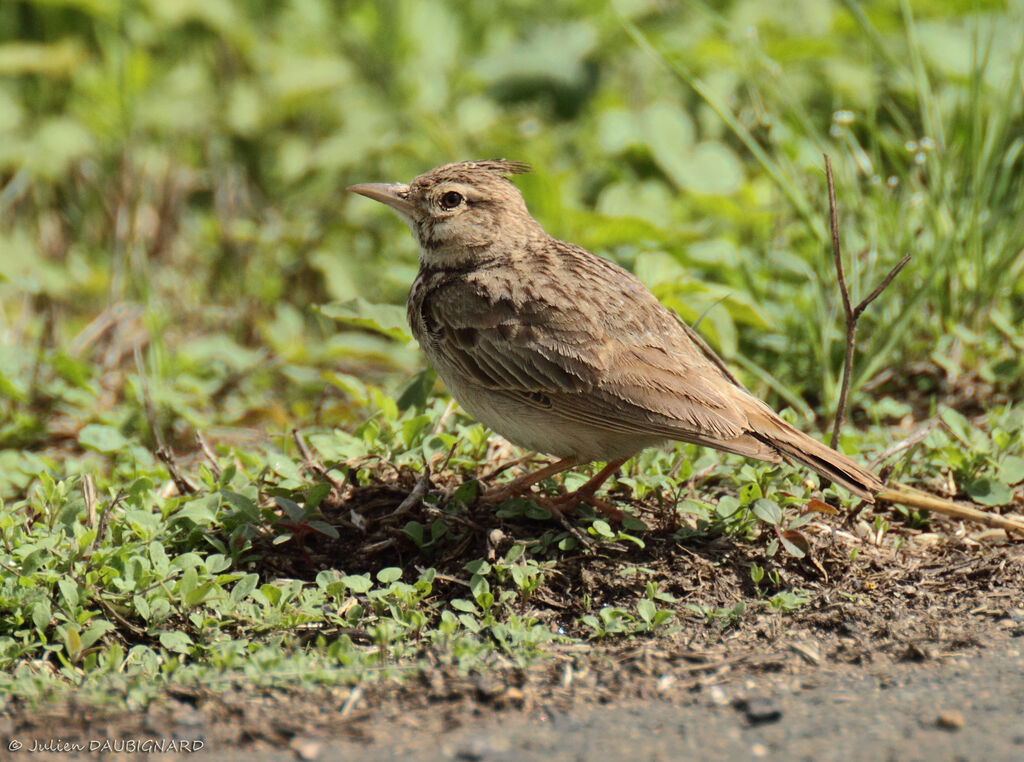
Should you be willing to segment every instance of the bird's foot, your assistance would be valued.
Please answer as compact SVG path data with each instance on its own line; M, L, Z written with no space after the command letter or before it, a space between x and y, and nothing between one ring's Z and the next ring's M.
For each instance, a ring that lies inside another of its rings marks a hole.
M573 458L563 458L540 469L527 473L508 482L485 490L477 497L478 501L489 504L496 504L508 499L529 493L532 486L541 481L578 465L579 461Z
M598 498L592 494L583 494L583 487L573 492L556 497L549 497L533 495L532 499L540 506L559 516L574 515L578 505L585 503L592 506L600 513L616 521L620 521L625 517L624 513L608 501Z
M609 462L606 466L576 490L570 493L556 497L541 496L532 492L531 487L538 482L570 468L578 463L575 459L567 458L551 464L539 470L520 477L504 485L487 490L478 499L486 503L497 503L512 497L528 494L531 499L560 518L574 513L577 506L583 502L592 506L599 512L620 522L625 515L609 502L595 497L596 493L606 480L619 469L624 459Z

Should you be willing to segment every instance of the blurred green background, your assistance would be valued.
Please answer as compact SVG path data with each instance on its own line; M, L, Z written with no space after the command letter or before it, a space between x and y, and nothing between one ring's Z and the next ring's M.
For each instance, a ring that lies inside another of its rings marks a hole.
M843 246L855 301L868 293L905 252L913 261L863 317L853 391L862 424L926 412L939 399L967 397L967 408L1019 397L1024 373L1024 126L1021 83L1024 13L1023 2L661 2L657 0L463 2L439 0L174 0L4 0L0 13L0 495L20 495L38 473L72 456L131 453L143 463L152 444L137 368L148 374L155 413L171 444L191 443L193 430L219 431L222 439L356 423L368 415L368 381L396 392L424 363L413 345L375 329L369 304L401 304L416 271L416 251L408 230L385 209L343 191L353 182L403 180L450 160L504 157L530 161L536 171L516 180L535 216L555 234L631 267L663 300L700 328L758 394L825 424L835 404L843 341L842 314L831 258L822 152L835 163ZM312 307L331 302L347 303L330 314L369 314L370 321L334 321Z

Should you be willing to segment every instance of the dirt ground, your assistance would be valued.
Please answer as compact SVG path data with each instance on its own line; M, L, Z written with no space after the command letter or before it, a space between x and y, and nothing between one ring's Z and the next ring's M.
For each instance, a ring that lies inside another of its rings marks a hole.
M486 674L462 674L440 654L423 653L423 668L402 684L368 685L316 694L239 689L223 693L181 692L134 715L69 704L0 717L1 755L15 760L50 740L87 746L98 739L180 739L202 747L189 755L200 759L491 760L516 759L615 759L1014 760L1024 759L1024 548L1001 533L935 520L926 532L900 524L879 540L866 520L846 526L833 515L803 528L811 551L805 560L781 555L777 567L783 587L804 589L809 600L786 613L769 607L750 579L750 562L764 560L763 544L729 539L680 541L672 526L652 529L642 549L626 541L566 553L521 613L577 636L587 635L579 623L584 592L593 611L609 604L632 610L650 580L676 598L673 626L657 634L546 646L547 658L524 671L496 654ZM405 484L360 495L368 525L360 540L311 541L301 553L276 555L281 575L311 575L335 558L347 558L346 573L396 564L411 569L424 562L399 541L381 548L382 539L396 536L386 520L412 485ZM488 507L464 516L466 533L435 557L437 596L464 595L462 564L545 530L545 524L525 519L495 521ZM728 607L740 599L749 604L740 617L706 617L685 606ZM95 759L98 752L65 747L65 751L36 751L32 758ZM149 760L178 757L179 751L144 754ZM426 507L395 518L404 523Z

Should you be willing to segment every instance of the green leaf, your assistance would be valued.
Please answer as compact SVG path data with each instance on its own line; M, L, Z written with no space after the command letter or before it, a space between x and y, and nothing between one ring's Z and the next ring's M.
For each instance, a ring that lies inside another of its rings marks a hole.
M658 609L652 600L644 599L637 603L637 611L641 619L647 623L651 623Z
M432 367L427 367L410 380L399 394L397 404L400 411L404 411L413 406L418 410L425 406L434 387L437 376Z
M406 320L406 312L404 307L387 304L375 304L368 302L361 297L343 302L334 302L314 307L315 310L328 317L350 326L373 330L396 340L408 342L412 339Z
M736 497L730 496L723 496L719 501L716 507L716 513L722 518L727 518L733 516L740 507L740 502Z
M756 500L763 498L763 493L760 485L755 482L749 482L739 489L739 498L742 505L747 505Z
M186 633L179 631L164 631L159 634L159 641L162 646L169 651L184 654L189 654L194 644L192 640Z
M1012 498L1012 490L1005 484L992 478L980 478L967 483L964 488L966 493L970 496L972 500L983 505L994 506L1001 506L1008 505Z
M117 429L110 426L95 424L89 424L81 429L78 438L79 445L87 449L91 449L106 454L112 454L123 450L128 446L129 442Z
M595 534L606 539L614 539L616 535L615 535L607 521L600 519L596 519L591 525L590 529L592 534Z
M752 510L754 514L763 521L774 526L778 526L782 521L782 509L772 500L764 498L759 498L753 502Z
M450 604L453 609L467 613L477 613L478 609L474 603L468 600L459 598L460 599L452 599Z
M362 575L350 575L342 578L341 582L353 592L358 594L365 593L370 590L372 586L372 582L368 576Z
M32 607L32 611L31 615L33 622L38 629L44 630L49 626L52 615L50 604L48 600L42 600L35 603Z
M695 129L690 115L674 102L660 101L652 104L644 110L642 122L648 146L655 161L668 177L674 180L685 177L687 172L687 157L695 135Z
M65 648L70 661L76 662L81 654L82 644L77 626L69 625L63 628Z
M726 144L715 141L698 143L687 155L681 172L677 172L673 178L683 189L696 193L720 195L730 195L737 192L742 185L744 178L743 165L736 153Z
M999 476L1001 481L1008 485L1015 485L1024 482L1024 457L1011 455L1003 458L999 464Z
M304 511L296 502L288 498L281 496L276 496L275 501L278 507L282 509L288 518L294 521L298 521L303 517Z
M422 547L424 543L424 527L420 522L414 521L409 521L403 528L403 533L413 541L418 547Z
M965 444L969 444L971 440L971 432L973 428L966 418L957 411L951 408L943 406L939 409L939 414L942 420L947 426L951 432Z
M259 575L255 573L249 573L237 581L230 591L230 599L236 603L251 595L256 588L259 581Z
M88 649L105 634L112 631L116 631L117 627L110 621L103 619L96 619L91 622L89 627L81 635L81 645L83 649Z

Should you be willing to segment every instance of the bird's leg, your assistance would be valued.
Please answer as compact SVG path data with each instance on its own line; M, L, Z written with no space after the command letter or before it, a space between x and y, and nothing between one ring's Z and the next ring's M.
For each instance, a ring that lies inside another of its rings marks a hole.
M533 485L549 477L563 472L579 464L579 459L569 457L561 459L542 468L518 477L507 483L487 490L480 495L478 499L486 503L496 503L517 495L527 490Z
M595 498L597 490L622 466L627 458L622 458L608 463L596 474L583 485L571 493L555 498L544 499L538 502L544 507L562 514L573 511L579 503L587 503L591 505L601 513L620 521L623 517L622 512L606 501Z

